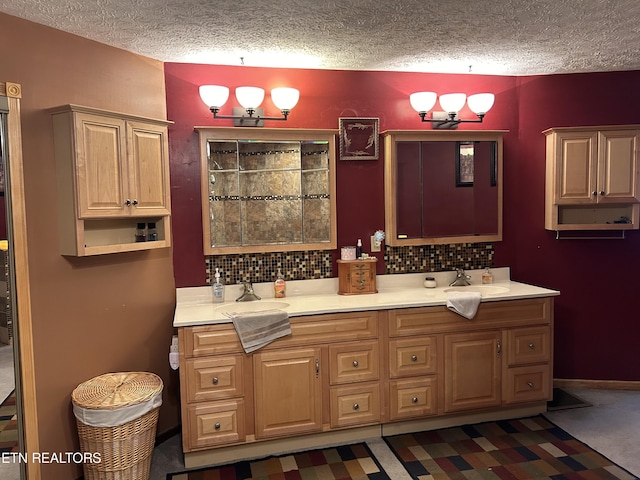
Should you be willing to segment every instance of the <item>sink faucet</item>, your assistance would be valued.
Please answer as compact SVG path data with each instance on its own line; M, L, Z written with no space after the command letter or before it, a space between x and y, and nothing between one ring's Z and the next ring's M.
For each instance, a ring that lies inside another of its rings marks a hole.
M240 297L236 299L237 302L252 301L261 299L261 297L255 294L253 288L252 283L248 281L239 281L243 287L243 292Z
M470 275L465 274L464 269L460 268L456 268L456 277L454 280L450 285L451 286L466 286L470 285L470 284L469 280L472 279Z

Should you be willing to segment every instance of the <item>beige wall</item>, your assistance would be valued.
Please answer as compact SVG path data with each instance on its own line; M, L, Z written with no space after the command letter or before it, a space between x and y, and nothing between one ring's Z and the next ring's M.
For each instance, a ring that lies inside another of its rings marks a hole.
M166 118L164 76L162 63L0 13L0 80L22 84L22 124L27 226L31 288L38 426L41 451L55 452L78 451L78 443L70 398L71 391L80 383L102 373L117 371L150 371L162 376L165 386L158 430L163 432L179 424L178 376L169 369L167 357L171 337L175 296L171 250L167 249L84 258L64 258L58 252L55 169L51 119L45 108L71 103L159 118ZM71 464L42 464L42 478L49 480L78 478L82 469Z

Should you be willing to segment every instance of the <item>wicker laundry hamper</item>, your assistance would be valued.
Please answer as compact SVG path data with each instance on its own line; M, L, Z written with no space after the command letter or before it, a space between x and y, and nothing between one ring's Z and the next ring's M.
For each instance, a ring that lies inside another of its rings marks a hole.
M85 456L83 467L85 480L149 480L149 475L163 386L162 380L155 374L143 372L120 372L101 375L79 385L72 393L72 402L77 425L81 451ZM93 460L88 462L86 456Z

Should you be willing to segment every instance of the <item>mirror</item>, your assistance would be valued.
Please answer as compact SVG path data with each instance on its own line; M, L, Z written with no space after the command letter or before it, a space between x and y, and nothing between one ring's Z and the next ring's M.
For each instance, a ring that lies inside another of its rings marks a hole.
M316 131L303 131L250 129L200 129L203 158L202 176L204 248L206 254L214 254L317 249L326 250L336 248L335 228L334 132L321 134Z
M428 132L385 132L385 185L387 242L390 246L498 241L502 238L502 132Z

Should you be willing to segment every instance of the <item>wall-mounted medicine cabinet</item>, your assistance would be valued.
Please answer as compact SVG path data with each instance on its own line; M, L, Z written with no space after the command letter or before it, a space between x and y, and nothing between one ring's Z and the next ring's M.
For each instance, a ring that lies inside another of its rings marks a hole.
M200 137L203 238L205 255L304 250L333 250L337 246L335 183L335 130L271 129L244 127L229 128L195 127Z
M171 246L170 195L167 127L171 121L136 116L76 105L64 105L50 110L53 120L54 146L57 173L59 218L59 237L61 254L72 256L88 256L111 253L165 248ZM145 225L154 224L156 231L152 241L136 241L137 228L140 223Z
M502 138L505 131L459 131L455 130L399 131L383 131L385 154L385 227L387 234L386 243L393 246L501 241L502 237L502 220L503 192L502 178L503 146Z
M640 200L640 125L552 128L544 131L546 138L546 172L545 229L556 231L571 230L627 230L639 228Z

